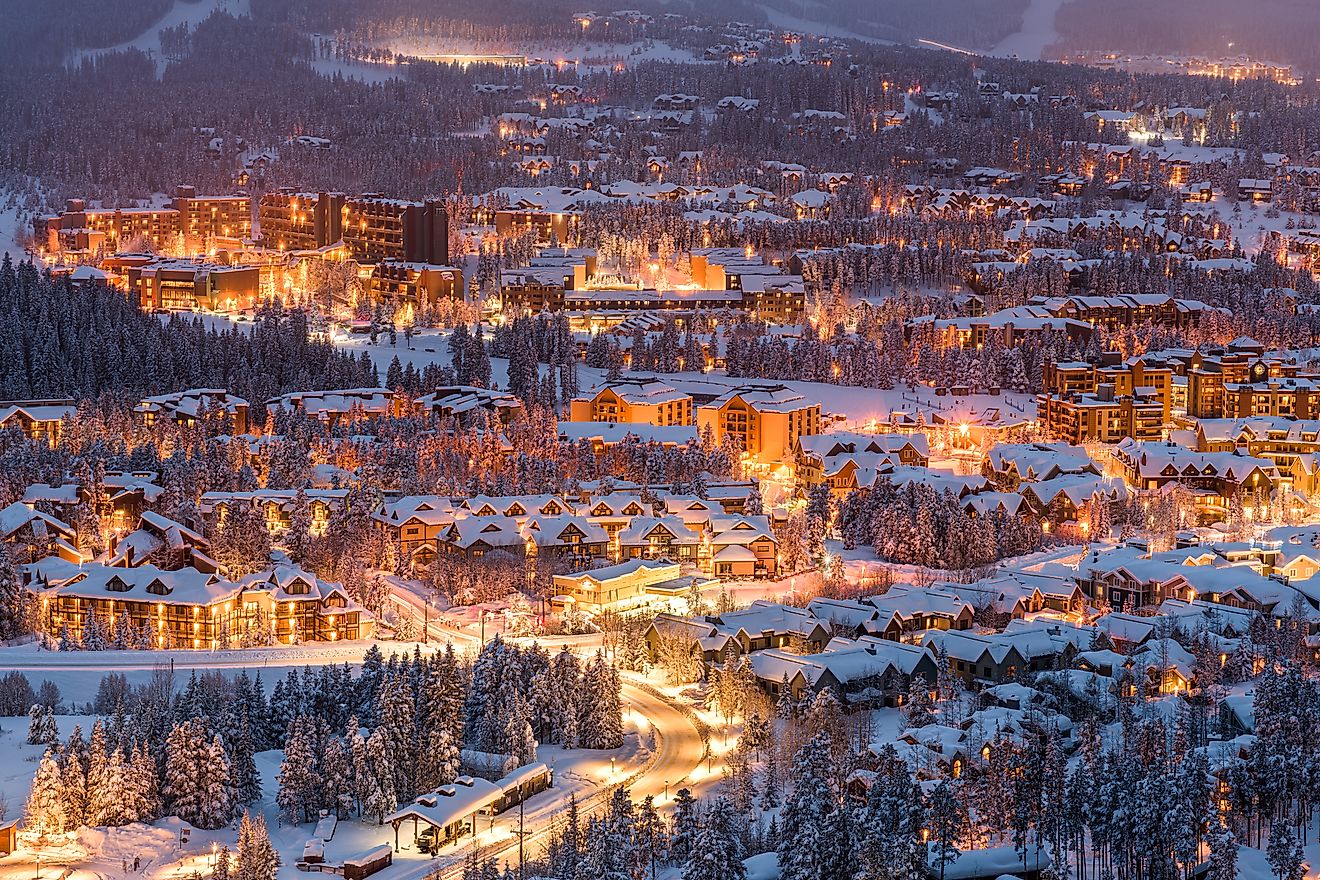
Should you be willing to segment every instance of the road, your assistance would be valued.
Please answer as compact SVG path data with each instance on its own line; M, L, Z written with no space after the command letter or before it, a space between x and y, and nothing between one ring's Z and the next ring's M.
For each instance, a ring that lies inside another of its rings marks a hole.
M706 744L693 718L660 696L633 683L625 682L621 691L625 708L647 719L656 731L656 748L646 763L634 774L577 798L580 815L585 818L603 807L617 784L625 785L636 801L649 795L657 798L659 809L667 805L664 796L667 787L671 797L699 767L705 756ZM558 817L566 810L568 797L562 790L552 789L528 800L523 817L524 851L528 859L540 858ZM495 858L500 865L517 866L519 812L511 810L496 819L490 829L481 829L482 858ZM471 842L453 850L446 850L437 860L401 863L389 876L389 880L416 880L429 876L444 880L462 876L463 859L471 850Z

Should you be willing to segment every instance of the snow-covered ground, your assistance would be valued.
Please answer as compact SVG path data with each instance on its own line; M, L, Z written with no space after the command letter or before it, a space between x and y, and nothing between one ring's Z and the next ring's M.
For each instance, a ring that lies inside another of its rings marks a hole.
M1055 24L1056 15L1066 0L1031 0L1024 12L1021 29L1000 42L989 54L1002 57L1013 56L1023 60L1046 60L1046 50L1059 39Z
M318 73L328 78L332 78L337 74L344 79L351 79L370 84L379 84L406 77L406 68L392 64L345 60L334 58L318 58L309 62L309 66Z
M855 40L884 45L894 45L893 41L886 40L860 33L839 25L808 17L800 17L763 3L757 3L766 16L768 22L774 27L824 37ZM804 3L803 10L808 12Z
M86 828L41 850L41 877L53 880L67 876L97 880L135 876L153 880L179 877L211 867L212 845L236 847L236 827L209 832L191 829L187 843L181 842L180 830L186 826L175 818L165 818L149 826L137 824L114 829ZM526 801L524 820L529 828L545 825L571 796L586 805L611 786L651 766L656 742L649 719L629 709L624 712L625 744L617 750L599 751L541 747L537 757L554 771L554 787ZM0 752L8 758L0 769L0 820L20 815L44 747L26 744L26 718L0 718ZM314 829L311 824L289 825L283 821L275 804L278 768L283 757L279 750L257 754L256 765L262 777L263 799L250 808L265 815L274 845L281 854L280 878L301 876L294 867ZM394 842L393 828L350 819L339 824L325 851L327 861L334 864L377 845ZM410 834L400 833L401 849L386 877L393 879L424 875L436 864L460 861L472 839L444 848L436 859L415 850ZM483 819L478 828L483 846L514 841L519 814L513 811L493 820ZM33 852L24 851L0 859L0 877L38 876ZM86 738L95 718L83 716L56 716L61 738L67 738L77 724ZM133 858L141 859L141 871L132 872Z
M0 258L7 252L15 263L26 258L26 252L20 244L19 237L22 231L22 221L18 208L0 208Z
M158 74L163 71L166 62L161 52L160 30L186 24L191 30L216 11L226 11L235 16L247 15L249 11L249 0L175 0L174 5L162 18L132 40L107 48L82 50L73 54L70 60L74 66L86 58L129 49L138 49L156 59Z

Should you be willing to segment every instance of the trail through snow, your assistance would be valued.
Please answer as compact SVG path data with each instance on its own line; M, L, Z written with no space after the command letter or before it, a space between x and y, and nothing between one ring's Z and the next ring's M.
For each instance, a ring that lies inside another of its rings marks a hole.
M1007 37L998 44L989 54L1002 57L1015 56L1023 60L1045 60L1045 51L1059 39L1055 24L1057 13L1067 0L1032 0L1023 14L1022 27L1018 32Z

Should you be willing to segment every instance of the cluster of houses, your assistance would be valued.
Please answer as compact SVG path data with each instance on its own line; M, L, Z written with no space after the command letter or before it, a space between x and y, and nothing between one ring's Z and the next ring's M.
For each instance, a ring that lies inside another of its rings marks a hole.
M916 691L936 691L943 680L957 680L980 696L972 711L898 733L897 749L923 778L955 777L997 737L1023 735L1048 723L1068 748L1073 727L1066 710L1075 701L1110 707L1122 697L1159 697L1193 692L1203 684L1202 677L1236 659L1244 636L1256 625L1272 628L1286 621L1300 629L1309 651L1320 650L1320 588L1311 582L1320 565L1320 528L1277 529L1266 541L1201 543L1188 533L1174 550L1153 553L1138 542L1088 551L1075 566L1056 563L1002 572L970 584L895 585L880 595L854 600L815 598L802 608L759 599L743 610L697 617L658 614L645 635L652 658L663 665L677 654L692 657L694 671L705 677L732 663L742 664L766 693L802 701L828 689L848 707L904 706ZM1219 709L1231 729L1251 733L1250 698L1230 694Z
M716 501L637 487L625 483L606 493L585 493L571 500L559 495L451 498L436 496L410 496L387 502L373 515L378 527L413 566L428 566L438 558L478 559L497 552L561 563L563 568L588 569L592 577L601 577L598 566L624 564L634 560L674 563L720 579L774 578L780 572L779 543L768 516L744 513L750 483ZM599 587L584 587L563 593L591 612L639 605L639 592L601 600Z
M130 535L127 542L158 546L158 550L138 556L115 551L90 562L73 562L60 555L46 557L24 567L24 583L35 608L38 630L48 639L94 647L217 649L251 645L370 638L375 630L374 618L338 584L327 582L296 566L283 563L244 578L229 579L205 553L206 540L193 531L157 520L143 523L141 539ZM190 548L173 556L167 551Z

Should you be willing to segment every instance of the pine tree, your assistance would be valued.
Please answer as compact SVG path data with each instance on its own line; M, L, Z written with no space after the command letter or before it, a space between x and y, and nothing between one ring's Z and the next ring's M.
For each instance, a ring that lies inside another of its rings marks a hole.
M903 711L905 720L908 726L914 728L924 727L935 723L936 719L933 706L928 689L929 684L924 677L917 676L913 678L909 688L908 699Z
M688 788L681 788L675 793L670 846L671 856L676 859L686 859L693 850L700 827L697 816L696 802Z
M321 788L317 764L316 745L313 741L315 728L307 716L300 716L290 723L285 743L284 756L277 778L279 786L275 801L291 824L311 821L321 805L320 792Z
M1209 852L1209 869L1206 880L1237 880L1237 840L1222 819L1218 819L1212 824L1207 841Z
M15 639L29 630L28 591L23 585L21 571L15 563L8 544L0 544L0 640Z
M354 799L354 783L349 751L340 737L331 736L326 738L320 762L320 779L322 786L320 802L340 819L347 819L353 807Z
M388 740L382 728L378 728L366 742L366 758L365 762L366 788L361 805L362 813L376 818L378 824L383 824L384 817L397 809L398 802L394 781L398 776L395 764L395 757L389 750Z
M221 827L232 820L236 798L230 764L219 736L215 734L208 742L205 724L197 718L174 725L166 741L165 777L162 791L173 814L199 828L212 829Z
M961 808L954 795L952 787L947 780L941 780L931 792L926 809L930 819L930 832L931 853L938 870L940 880L944 880L946 868L962 854L956 844L962 827Z
M278 856L271 842L264 818L260 814L252 815L244 811L239 830L237 854L233 880L275 880L278 863Z
M114 827L140 820L133 806L133 799L127 796L130 789L130 776L132 769L127 762L122 749L116 747L109 756L101 773L96 787L90 791L89 823L100 826Z
M61 781L62 810L67 828L73 829L83 826L86 822L87 806L87 784L84 754L86 747L82 739L80 728L76 726L64 748L62 756Z
M415 715L416 706L409 681L403 673L386 674L378 693L376 713L379 722L371 739L381 738L381 750L390 756L388 762L376 762L377 768L389 768L393 773L388 781L388 789L393 797L409 799L415 794L413 763L402 756L415 755L417 750Z
M134 746L131 762L132 770L129 777L129 785L126 790L127 812L136 817L135 821L150 822L158 818L162 811L160 786L156 761L144 746Z
M253 743L249 721L245 718L239 722L239 730L232 736L229 751L231 760L236 800L237 804L252 804L261 798L261 779L255 763L255 748Z
M1295 834L1290 823L1286 821L1276 821L1272 823L1266 851L1267 861L1279 880L1301 880L1305 873L1302 847Z
M24 818L24 829L35 832L40 836L63 831L67 824L67 818L64 811L63 779L60 767L52 749L48 749L39 763L27 803Z
M828 873L838 864L840 848L848 848L848 841L838 840L842 822L829 736L822 731L807 742L795 757L793 772L793 791L786 801L781 814L781 839L778 850L780 871L783 880L826 880L830 877L848 875Z
M29 721L26 742L32 745L41 744L54 745L58 743L58 734L53 714L49 708L40 704L33 704L28 713ZM51 739L53 733L55 738Z
M697 835L690 854L681 874L683 880L743 880L746 876L742 838L733 806L724 797L717 797L713 803L703 826Z
M228 845L222 845L216 857L216 861L211 876L212 880L236 880L231 875L231 854Z

